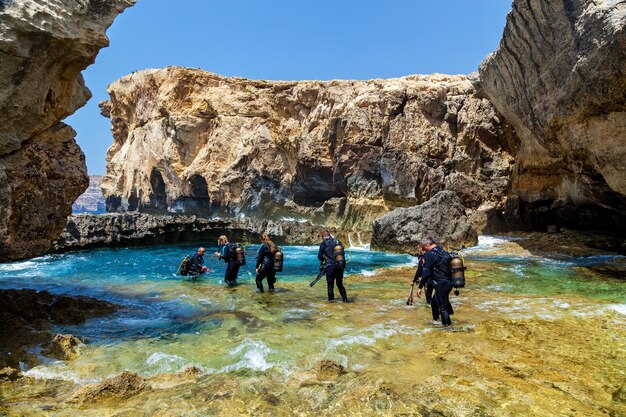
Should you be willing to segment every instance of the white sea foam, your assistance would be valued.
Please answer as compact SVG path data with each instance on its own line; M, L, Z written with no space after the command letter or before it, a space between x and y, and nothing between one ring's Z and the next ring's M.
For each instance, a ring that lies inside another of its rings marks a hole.
M615 311L621 314L626 316L626 304L613 304L608 306L607 305L607 309Z
M267 356L272 352L270 348L262 342L249 339L246 339L231 352L231 356L240 357L240 360L234 364L223 367L219 372L225 372L242 369L248 369L258 371L264 371L274 366L274 364L268 361Z
M372 271L363 269L358 273L360 274L367 277L373 276L377 275L378 272L376 271Z
M160 352L156 352L149 355L151 356L145 361L149 368L149 374L172 373L176 373L191 365L185 358L177 355Z
M101 379L97 378L88 378L80 377L73 371L69 370L65 364L61 362L56 362L47 366L41 365L37 366L27 371L23 372L23 376L45 380L59 380L70 381L80 385L100 382Z

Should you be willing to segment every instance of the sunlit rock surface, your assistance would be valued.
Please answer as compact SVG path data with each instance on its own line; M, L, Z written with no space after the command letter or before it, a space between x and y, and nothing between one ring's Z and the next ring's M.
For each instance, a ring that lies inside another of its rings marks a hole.
M551 225L564 225L576 228L587 227L626 230L626 95L626 3L616 0L562 0L550 1L514 1L499 48L482 62L475 85L514 126L521 142L512 179L512 195L508 209L511 217L521 219L527 227L542 228Z
M109 44L104 32L118 15L135 0L90 0L80 1L58 0L52 1L6 0L0 2L0 132L0 261L42 254L62 230L72 203L88 186L84 158L74 140L75 131L60 122L86 103L91 95L80 72L93 63L99 50Z
M478 235L469 220L464 206L456 193L450 190L440 192L431 199L420 205L409 208L399 208L374 221L372 235L372 249L393 251L418 255L418 243L425 237L432 237L438 245L448 249L458 249L476 245L478 241Z
M162 69L140 71L124 77L109 86L110 100L101 103L102 113L111 119L114 141L107 155L107 173L101 182L108 209L115 211L178 212L248 214L271 218L295 215L346 228L370 230L372 220L397 207L412 206L428 200L443 189L455 190L469 209L486 209L500 205L508 185L516 139L508 125L487 100L476 98L471 82L465 76L435 75L414 75L396 79L360 81L256 81L239 78L227 78L196 69L169 67Z

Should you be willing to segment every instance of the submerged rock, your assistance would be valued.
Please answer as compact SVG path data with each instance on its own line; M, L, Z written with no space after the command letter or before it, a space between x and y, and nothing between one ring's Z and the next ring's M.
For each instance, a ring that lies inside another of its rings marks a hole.
M341 376L347 373L344 366L335 361L329 360L320 360L316 365L314 369L316 373L319 380L335 380Z
M445 248L454 249L475 245L478 240L478 235L468 218L466 210L457 194L452 191L442 191L432 199L418 206L406 208L397 209L374 222L372 234L372 249L418 254L417 247L421 239L427 236L433 237L438 244Z
M75 358L78 354L77 347L82 341L71 335L59 335L53 336L49 331L51 324L79 324L92 317L110 314L119 309L116 305L89 297L81 296L74 297L62 295L55 295L45 291L38 291L27 289L20 290L0 290L0 319L2 323L0 327L0 367L9 366L19 369L19 362L24 362L30 365L38 364L39 359L28 353L28 348L37 345L44 345L43 353L59 359L67 360Z
M96 384L88 385L79 389L69 400L70 403L78 403L80 404L94 402L109 399L127 399L152 389L146 380L131 372L125 371L117 375L107 379L100 383Z
M36 256L45 252L63 229L72 203L87 188L87 176L84 156L74 140L75 131L61 121L84 105L91 96L80 72L93 63L99 50L109 44L105 32L115 17L127 7L133 4L135 0L84 0L79 2L67 0L49 1L12 0L0 2L0 131L0 261Z

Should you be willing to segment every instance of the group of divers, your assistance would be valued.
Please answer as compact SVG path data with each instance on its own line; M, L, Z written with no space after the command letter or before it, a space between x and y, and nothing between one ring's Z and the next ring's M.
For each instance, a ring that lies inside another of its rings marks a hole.
M463 260L455 253L450 253L444 250L430 237L424 237L418 245L419 254L417 270L413 279L407 305L413 304L413 292L415 284L419 285L416 294L420 299L424 288L426 301L431 306L433 320L440 320L445 327L451 325L450 315L454 314L449 296L453 289L464 287L465 283ZM321 234L322 242L319 247L318 256L320 263L318 277L309 285L313 286L323 275L326 275L328 300L334 302L334 287L337 286L343 302L349 302L346 290L343 284L344 271L346 267L345 247L341 241L334 238L328 230L323 230ZM284 256L281 248L274 244L266 232L260 235L261 244L256 257L256 285L259 292L264 292L263 280L267 279L269 292L275 292L276 272L282 272ZM229 242L227 236L223 235L218 238L218 250L214 255L226 263L225 282L230 288L236 286L239 267L245 265L245 255L243 249L238 244ZM211 270L204 265L205 248L200 247L195 254L185 257L176 273L194 278Z

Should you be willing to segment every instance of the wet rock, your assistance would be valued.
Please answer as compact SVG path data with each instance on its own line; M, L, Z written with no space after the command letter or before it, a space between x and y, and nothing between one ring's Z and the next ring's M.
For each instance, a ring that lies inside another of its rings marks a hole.
M442 191L426 203L410 208L397 209L374 222L372 233L372 249L417 254L417 247L422 237L432 236L438 244L445 248L458 249L476 244L478 233L473 227L467 216L466 210L457 194L452 191Z
M5 367L1 369L0 370L0 381L4 380L7 381L14 381L22 377L22 376L21 372L17 369L9 367Z
M80 340L71 335L59 335L53 336L48 330L52 324L79 324L92 317L110 314L117 310L117 306L107 302L84 296L75 297L52 294L46 291L37 291L28 289L16 290L0 290L0 320L2 324L0 328L0 367L8 366L18 368L20 360L33 367L38 363L38 359L27 352L30 347L38 345L44 345L44 352L60 359L73 359L78 353L77 347Z
M146 380L131 372L125 371L118 375L107 379L98 384L88 385L78 390L71 398L68 402L81 404L95 402L108 399L127 399L152 389Z
M335 361L329 360L320 360L316 365L314 369L319 380L336 380L341 376L347 373L345 369L342 365Z
M64 335L60 334L56 334L52 340L43 346L42 354L62 360L71 360L77 358L80 354L78 347L83 343L80 339L68 334Z
M67 0L34 2L26 0L0 1L0 118L2 122L0 126L0 261L37 256L47 251L63 229L73 201L87 188L87 176L84 156L74 140L75 131L61 121L84 105L91 96L80 72L93 63L99 50L109 44L105 32L117 15L134 2L133 0L87 0L78 2Z
M237 218L213 219L192 215L156 215L135 212L133 213L81 214L70 216L65 230L55 243L55 250L62 251L84 248L119 246L137 244L170 243L178 241L214 241L222 234L227 233L231 241L258 243L258 235L263 232L269 233L277 244L314 244L320 241L320 230L325 227L307 222L284 220L266 220L254 218ZM337 229L330 228L331 232L347 241L347 235L343 236Z
M512 195L507 204L507 215L518 220L518 225L545 230L548 225L626 231L626 148L624 140L626 133L626 18L623 2L615 0L530 1L516 0L508 16L500 46L481 63L475 84L480 95L487 97L514 127L521 141L512 177Z
M169 67L162 69L138 71L109 85L110 100L101 103L102 114L111 119L114 140L107 156L107 172L101 183L109 211L168 212L231 215L244 214L266 218L300 217L345 229L369 230L372 220L397 207L405 207L426 201L443 189L455 189L468 207L476 208L486 203L494 207L501 202L508 185L512 160L510 153L515 140L513 131L487 100L475 97L471 83L466 76L434 75L413 75L396 79L359 81L261 81L224 77L196 69Z

